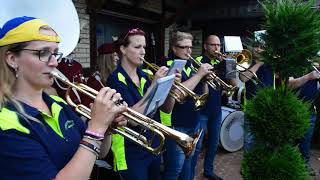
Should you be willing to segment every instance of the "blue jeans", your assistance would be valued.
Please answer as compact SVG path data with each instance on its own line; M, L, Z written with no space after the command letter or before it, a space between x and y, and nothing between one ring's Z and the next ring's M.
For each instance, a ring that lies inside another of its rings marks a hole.
M152 159L147 160L143 159L139 160L127 160L127 165L128 169L119 171L119 173L123 180L159 180L160 178L160 160L161 160L160 156L157 156Z
M204 129L203 130L207 129L208 135L207 148L204 159L204 172L202 172L206 175L212 176L213 174L213 163L217 150L219 143L219 137L221 125L222 115L221 108L220 111L217 111L210 116L204 115L206 114L201 114L199 118L200 128ZM204 138L205 132L203 132L200 138L196 147L194 155L192 159L191 168L192 172L191 173L192 180L194 177L196 164L197 164L199 153L200 155L203 140Z
M184 180L191 180L191 162L193 155L193 151L190 156L187 160L184 153L180 147L176 142L170 139L166 139L166 150L164 154L164 162L165 166L164 175L164 180L175 180L179 179ZM172 128L180 132L185 133L189 135L193 135L197 133L199 129L199 125L198 124L196 128L190 128L174 127Z
M310 118L310 126L308 130L304 136L299 142L299 149L302 155L302 156L306 163L306 165L309 165L310 154L310 150L312 138L314 131L315 123L316 119L316 115L312 115Z
M250 131L249 133L249 127L247 122L245 118L244 120L244 144L243 149L244 147L244 153L248 153L253 147L254 139L253 135Z

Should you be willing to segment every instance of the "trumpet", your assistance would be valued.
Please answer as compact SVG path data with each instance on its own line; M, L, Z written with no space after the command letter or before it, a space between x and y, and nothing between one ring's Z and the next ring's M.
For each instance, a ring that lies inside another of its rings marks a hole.
M227 92L227 96L232 96L235 91L237 87L235 86L230 85L225 82L220 78L213 72L212 72L207 76L209 76L209 80L206 80L206 83L214 89L217 89L217 86L223 87ZM193 67L194 71L197 72L199 67L203 64L202 63L195 60L192 56L188 54L188 57L198 66L197 68Z
M152 119L129 108L127 108L125 112L122 113L123 116L129 120L131 120L143 127L143 128L148 129L154 134L152 138L149 142L146 137L142 135L127 127L121 128L115 127L117 128L111 127L110 129L113 133L117 133L143 147L148 151L152 153L157 155L162 151L164 144L165 137L171 138L177 142L184 152L186 157L189 157L196 145L202 132L202 130L197 134L193 137L175 130L163 125ZM72 88L74 88L80 92L88 96L93 99L95 99L98 93L96 90L84 84L80 83L75 84L70 82L62 73L57 70L55 70L50 73L52 77L56 78L60 80L67 85L68 85L68 89L66 95L66 100L68 104L74 107L76 111L89 119L91 118L91 110L87 107L82 104L75 104L71 99L69 93ZM158 135L160 139L160 142L158 146L153 148L151 145L153 137ZM118 105L124 105L120 102L117 102Z
M184 99L186 96L190 96L193 100L195 105L195 109L198 110L200 110L206 102L208 98L208 94L207 93L201 94L203 95L198 95L189 89L181 83L177 81L174 81L173 87L179 91L181 93L176 92L175 90L171 90L170 93L171 96L179 103L183 103ZM158 71L159 68L160 67L155 64L150 63L145 60L146 59L141 58L146 65L154 71Z

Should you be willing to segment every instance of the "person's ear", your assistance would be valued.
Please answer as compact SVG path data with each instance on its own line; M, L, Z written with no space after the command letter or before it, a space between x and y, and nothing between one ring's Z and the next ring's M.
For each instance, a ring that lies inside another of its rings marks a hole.
M123 57L126 53L126 48L122 45L121 44L120 49L122 55Z
M172 49L172 50L175 55L177 51L177 47L173 46Z
M207 44L203 44L203 47L206 52L208 48L207 49Z
M7 51L5 55L5 60L6 62L11 68L16 69L18 66L16 55L15 56L12 52L8 51Z

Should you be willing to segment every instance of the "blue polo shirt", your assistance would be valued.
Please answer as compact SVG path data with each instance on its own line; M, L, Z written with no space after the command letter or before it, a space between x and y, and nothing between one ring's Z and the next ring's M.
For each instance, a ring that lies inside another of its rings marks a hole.
M108 77L107 82L108 86L114 89L119 93L120 93L123 99L128 105L130 107L134 105L139 101L140 101L147 90L150 86L152 82L149 78L148 75L139 68L137 69L137 73L139 77L140 81L140 87L137 86L122 67L120 64L113 73ZM154 158L155 156L149 152L144 148L119 135L116 134L112 136L112 150L114 153L114 170L127 170L127 161L134 160L144 160L148 161ZM129 126L132 129L150 139L151 135L150 131L143 132L139 126L133 127ZM159 112L157 112L152 119L159 121ZM153 147L157 145L159 141L156 137L153 142Z
M44 180L48 179L52 180L56 175L71 159L77 150L81 139L85 131L86 126L83 122L61 98L54 96L51 97L44 93L43 98L50 109L52 114L51 116L42 112L37 109L26 104L22 103L24 109L26 113L42 122L42 125L29 119L28 121L16 113L15 108L12 104L9 104L0 110L0 164L2 165L0 169L0 179L8 180L23 179L32 180L39 179Z
M185 102L181 104L176 102L171 115L171 125L174 127L190 128L194 128L197 127L199 114L199 111L196 111L195 108L194 102L190 96L189 96L185 98ZM195 72L192 70L191 65L191 61L187 61L187 62L183 70L183 72L181 72L182 77L181 82L183 82L189 79ZM193 91L194 92L198 94L202 94L201 83L199 83ZM173 61L174 58L171 58L167 60L167 66L170 66Z
M212 114L217 113L221 112L221 89L219 86L216 90L214 89L210 86L209 87L208 85L209 89L208 99L205 105L201 111L201 113L206 115L209 116L214 115ZM214 59L210 59L206 56L203 55L198 57L197 56L196 60L202 63L206 63L210 64L215 68L213 69L218 71L217 75L222 79L223 79L221 76L222 72L221 72L223 68L220 66L219 61L218 61Z
M306 83L298 89L298 98L311 104L310 110L312 111L310 112L314 112L313 106L315 105L314 102L319 94L317 87L318 80L311 80Z
M246 100L249 100L256 95L257 91L261 88L273 87L274 85L274 74L272 68L268 66L264 65L262 65L258 70L256 73L256 74L260 81L258 84L259 85L254 84L251 80L249 80L245 83L246 91Z

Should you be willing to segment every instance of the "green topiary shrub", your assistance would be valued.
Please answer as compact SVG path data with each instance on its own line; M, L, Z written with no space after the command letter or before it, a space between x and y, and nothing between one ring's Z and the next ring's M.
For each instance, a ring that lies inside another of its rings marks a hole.
M307 60L316 55L320 48L320 13L310 8L315 4L314 0L309 1L299 0L278 0L276 1L265 1L262 5L265 17L265 22L262 26L262 29L265 29L267 33L261 37L265 44L265 50L262 54L262 61L273 68L284 81L291 76L299 76L303 75L305 69L311 66Z
M309 1L297 0L269 0L261 3L265 16L265 22L261 27L267 31L261 38L264 43L264 50L261 55L261 60L267 66L271 67L278 77L281 83L274 89L266 89L260 90L254 98L249 101L245 107L245 121L254 137L253 149L245 154L242 164L242 170L244 179L274 179L278 180L305 179L309 179L305 164L295 146L294 142L305 134L309 126L309 117L310 119L309 105L299 100L295 94L289 91L287 84L289 77L294 76L301 76L310 70L311 64L309 60L314 56L320 48L320 13L311 8L315 2L314 0Z
M270 149L264 146L257 146L249 153L245 154L244 158L242 162L242 173L244 179L253 180L305 180L309 179L308 173L306 168L305 168L303 159L301 157L297 147L293 147L289 144L285 144L271 152Z
M253 135L256 141L260 141L264 142L268 144L272 147L280 146L289 142L293 142L303 136L309 127L309 121L310 115L309 108L309 104L300 101L294 93L286 90L282 88L276 90L269 88L271 89L264 89L260 90L257 94L252 100L248 102L244 111L245 113L245 118L249 128L249 130Z

